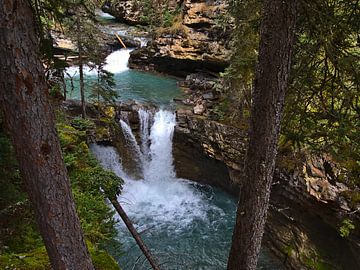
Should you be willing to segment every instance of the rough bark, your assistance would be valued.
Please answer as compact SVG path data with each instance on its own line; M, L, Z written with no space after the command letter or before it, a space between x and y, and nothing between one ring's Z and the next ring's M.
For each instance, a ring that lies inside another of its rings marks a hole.
M20 170L36 215L38 225L46 247L53 269L66 269L79 270L94 269L84 239L77 214L66 169L62 157L60 146L55 128L54 116L49 103L47 85L45 80L43 67L38 54L39 43L36 37L33 14L28 1L24 0L3 0L0 5L0 90L0 105L5 118L5 123L13 143L19 164Z
M271 184L274 170L280 124L288 78L290 70L292 49L294 38L297 4L297 0L265 0L263 4L262 22L260 32L260 43L259 56L254 88L249 137L249 142L245 172L245 178L241 190L237 213L236 221L228 263L228 270L238 270L256 269L268 208Z
M83 50L81 42L82 42L81 37L82 36L78 36L78 51L79 71L79 86L81 98L82 114L82 118L86 119L86 110L85 95L84 82L83 63ZM78 18L77 23L78 34L81 35L81 33L80 22Z
M129 230L141 250L154 270L160 270L160 269L154 257L151 253L150 251L142 240L139 234L136 230L131 221L119 203L116 198L111 198L110 200L117 212L120 216Z

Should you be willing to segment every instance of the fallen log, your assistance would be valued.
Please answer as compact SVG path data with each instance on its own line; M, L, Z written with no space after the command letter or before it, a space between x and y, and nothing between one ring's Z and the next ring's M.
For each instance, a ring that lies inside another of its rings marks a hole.
M154 270L160 270L160 269L156 261L150 251L142 240L139 234L136 230L131 221L119 203L116 198L110 198L110 201L124 222L127 227L134 238L139 247L142 251L145 256Z

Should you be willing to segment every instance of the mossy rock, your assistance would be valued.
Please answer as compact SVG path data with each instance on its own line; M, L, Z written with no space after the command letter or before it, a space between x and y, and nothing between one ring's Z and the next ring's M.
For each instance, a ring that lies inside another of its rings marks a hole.
M0 255L0 269L4 269L31 270L47 270L51 268L48 256L44 246L39 248L38 248L33 251L28 253L10 254L4 254ZM88 243L88 247L95 269L100 270L120 270L120 268L113 257L110 256L106 251L97 249L96 247Z

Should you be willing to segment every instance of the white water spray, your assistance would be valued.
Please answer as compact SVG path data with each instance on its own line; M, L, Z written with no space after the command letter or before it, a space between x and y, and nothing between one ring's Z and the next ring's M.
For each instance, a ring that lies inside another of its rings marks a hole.
M154 115L154 122L151 128L150 136L146 127L146 123L150 123L150 119L146 119L148 112L141 112L143 123L141 129L143 139L150 142L150 160L147 166L142 166L144 178L143 180L133 180L122 171L119 174L125 181L122 194L120 200L129 202L123 206L133 220L135 220L138 226L142 225L160 227L166 224L173 224L177 230L184 228L195 219L205 220L208 207L201 193L195 190L187 181L176 178L173 165L172 148L172 139L175 123L175 114L171 112L161 110ZM117 158L112 158L114 149L110 147L98 146L92 148L95 155L102 164L110 164L114 161L121 161ZM129 125L122 120L120 123L123 130L127 135L127 139L133 146L134 151L138 152L140 148L136 141ZM122 170L121 165L111 165L110 169L114 168Z
M149 138L150 134L150 119L153 115L151 113L145 110L141 109L139 109L138 113L140 124L140 129L141 141L141 150L144 158L143 159L146 164L143 165L146 166L150 158Z
M128 67L128 62L130 57L130 53L133 49L122 49L113 52L106 57L105 61L104 70L108 71L115 74L121 73L130 69ZM97 68L91 67L87 65L84 65L83 70L85 75L90 76L96 76L98 72ZM65 76L68 73L71 77L75 77L79 76L79 67L77 66L73 66L66 68Z
M133 149L137 159L139 160L137 160L143 167L143 155L134 135L131 129L131 128L125 121L121 120L120 119L120 124L124 135L127 142Z
M90 149L95 156L96 156L100 163L103 168L113 171L116 175L123 179L128 179L128 176L124 173L123 168L121 164L121 159L118 154L115 148L102 146L96 144L92 144L91 146L90 144Z
M90 148L105 168L113 170L125 180L122 194L118 199L138 230L143 231L142 238L151 244L159 261L163 263L164 268L175 269L225 269L231 237L235 214L236 202L231 199L220 194L202 193L189 182L184 180L175 178L171 149L175 120L174 114L164 111L160 111L155 114L150 136L148 136L151 145L150 149L151 157L149 166L144 168L145 179L141 180L133 180L122 171L119 156L114 148L94 145ZM122 262L123 269L129 269L137 264L138 259L141 255L139 251L135 249L133 240L124 227L124 225L120 225L119 236L127 250L126 254ZM146 138L149 131L146 126L153 121L146 121L148 115L146 111L139 113L141 128L141 138ZM152 178L151 171L158 174L160 178ZM269 266L269 261L259 262L263 266ZM274 266L266 269L283 269L275 264ZM149 269L147 265L140 266L136 269ZM151 167L158 170L152 171Z
M106 64L104 67L104 69L110 72L115 74L123 72L128 70L128 63L132 49L123 49L115 51L106 57Z
M151 144L150 149L150 153L151 159L148 167L146 171L144 171L145 178L151 181L166 181L169 179L175 179L175 174L173 166L172 147L172 141L173 133L176 121L175 120L175 114L168 111L161 110L156 113L154 119L154 123L151 129L150 138Z

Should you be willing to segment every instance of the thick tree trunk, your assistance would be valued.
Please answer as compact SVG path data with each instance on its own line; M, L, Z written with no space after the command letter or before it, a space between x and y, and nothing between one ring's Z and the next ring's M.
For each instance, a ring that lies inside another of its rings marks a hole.
M297 0L265 0L263 4L262 25L261 23L259 58L254 87L248 150L245 171L245 178L241 186L241 190L236 221L228 263L228 270L240 270L256 269L267 213L272 179L274 170L280 124L291 61L291 57L294 38L297 4Z
M33 15L28 0L3 0L0 5L0 90L0 105L5 118L6 125L13 142L22 176L35 211L37 220L53 269L64 269L81 270L94 269L85 243L76 210L65 165L63 161L60 146L55 128L54 117L48 99L48 93L44 75L43 67L39 59L38 51L39 45L36 38Z

